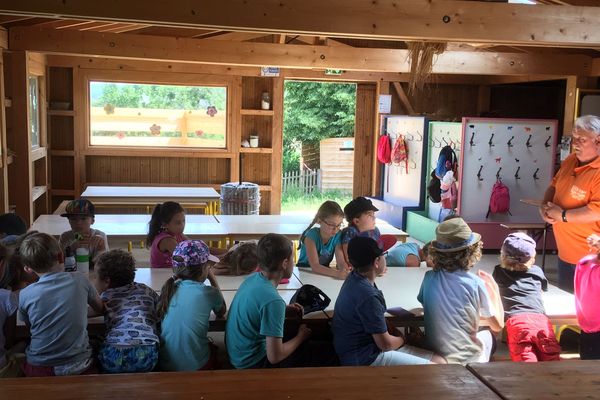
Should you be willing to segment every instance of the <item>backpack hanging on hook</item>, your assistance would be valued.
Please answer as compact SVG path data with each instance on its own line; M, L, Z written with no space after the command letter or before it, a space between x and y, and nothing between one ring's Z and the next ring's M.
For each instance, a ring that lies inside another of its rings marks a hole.
M488 211L486 215L486 219L489 217L490 213L507 213L511 216L510 209L510 192L508 186L505 185L499 177L496 182L493 186L491 194L489 204Z
M408 174L408 149L406 145L405 138L401 133L396 139L393 149L391 153L391 162L395 165L400 165L403 161L405 164L406 173Z
M389 135L387 133L383 133L380 137L378 142L377 149L377 157L378 161L384 164L389 164L391 161L391 143Z
M446 145L440 150L438 158L437 165L435 171L436 176L441 180L445 176L448 171L452 171L455 177L457 175L458 163L456 154L453 149L450 145Z

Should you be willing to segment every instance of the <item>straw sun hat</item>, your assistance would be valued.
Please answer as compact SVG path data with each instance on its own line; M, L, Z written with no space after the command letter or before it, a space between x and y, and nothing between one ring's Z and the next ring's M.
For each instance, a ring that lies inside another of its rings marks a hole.
M436 230L436 240L431 241L431 246L440 252L455 252L465 249L481 240L481 235L472 231L465 221L461 218L453 218L439 224Z

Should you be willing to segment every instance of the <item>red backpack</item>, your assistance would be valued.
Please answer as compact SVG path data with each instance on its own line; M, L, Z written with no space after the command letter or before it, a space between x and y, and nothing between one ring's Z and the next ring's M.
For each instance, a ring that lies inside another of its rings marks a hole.
M398 135L392 151L391 157L392 161L391 162L396 165L400 165L403 161L405 164L406 172L408 175L408 149L406 145L404 135Z
M494 185L491 192L488 211L486 215L487 219L490 213L507 213L511 215L509 210L510 208L510 194L509 189L499 178Z
M391 144L389 136L390 135L384 134L379 137L377 148L377 157L378 161L384 164L387 164L391 162Z

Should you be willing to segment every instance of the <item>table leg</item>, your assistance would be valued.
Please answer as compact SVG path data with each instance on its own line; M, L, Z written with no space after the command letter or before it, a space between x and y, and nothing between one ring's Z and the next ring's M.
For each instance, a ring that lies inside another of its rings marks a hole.
M542 264L541 266L543 271L545 271L545 264L546 252L547 242L546 244L547 238L547 232L549 225L547 224L545 224L543 231L543 235L542 260Z

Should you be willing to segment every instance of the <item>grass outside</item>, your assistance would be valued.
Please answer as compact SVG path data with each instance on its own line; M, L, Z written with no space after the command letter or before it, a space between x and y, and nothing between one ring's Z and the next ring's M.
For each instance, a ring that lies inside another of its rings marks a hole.
M282 214L299 213L304 213L312 215L315 215L320 205L327 200L331 200L337 202L342 209L348 202L352 200L352 193L348 191L336 190L317 191L307 194L296 188L292 188L282 193L282 207L281 212Z

